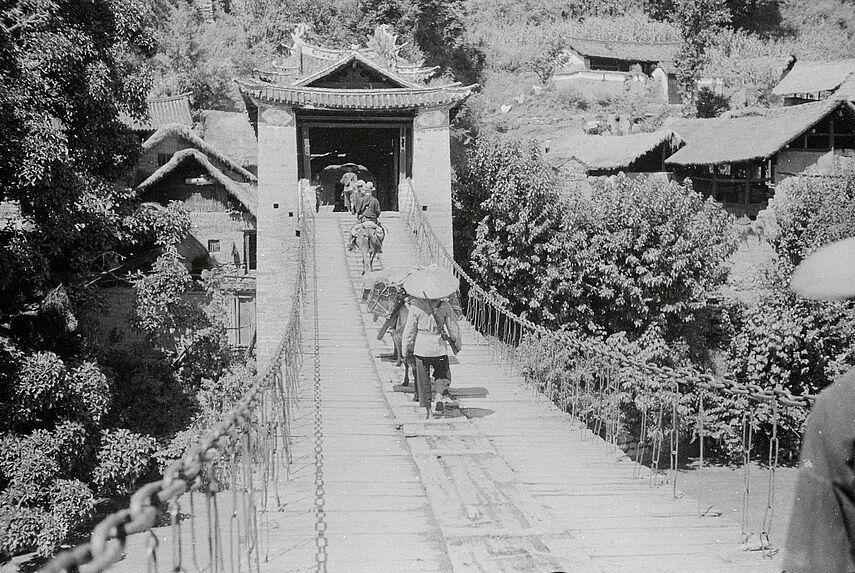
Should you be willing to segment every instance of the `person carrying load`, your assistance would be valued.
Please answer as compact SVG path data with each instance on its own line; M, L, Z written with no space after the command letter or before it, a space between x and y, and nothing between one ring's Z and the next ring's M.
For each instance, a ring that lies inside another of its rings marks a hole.
M461 348L461 333L453 307L444 299L458 290L457 278L441 269L426 269L412 273L404 282L403 288L411 297L408 316L403 335L403 344L405 356L414 358L416 389L420 406L425 408L427 419L431 416L432 391L430 374L432 369L435 385L435 397L434 412L439 413L445 411L445 404L451 401L449 391L451 376L448 354L449 344L456 355Z

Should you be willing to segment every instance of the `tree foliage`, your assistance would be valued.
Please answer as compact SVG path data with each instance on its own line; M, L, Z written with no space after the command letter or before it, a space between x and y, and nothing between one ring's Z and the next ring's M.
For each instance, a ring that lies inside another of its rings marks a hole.
M697 118L712 118L717 117L730 109L729 101L727 97L716 93L707 87L699 89L695 102Z
M826 173L791 178L782 183L775 197L773 211L777 229L773 244L778 254L795 265L818 247L839 239L855 236L855 162L847 161L836 165Z
M554 181L548 166L542 161L539 147L533 142L525 144L519 142L491 140L480 142L469 161L470 177L480 179L480 184L474 189L475 195L489 188L489 194L479 206L484 215L478 224L471 260L472 268L481 281L510 301L517 310L539 319L544 311L543 277L546 270L554 267L558 256L561 213Z
M25 550L47 555L92 517L95 506L93 487L111 495L124 493L153 466L151 454L159 439L169 440L176 429L188 425L197 406L195 391L204 379L218 379L226 363L225 331L221 319L200 311L201 316L173 315L174 338L153 339L130 356L117 349L100 347L86 335L84 314L97 300L97 287L103 279L126 275L160 253L171 253L190 228L187 213L176 204L165 208L141 204L132 191L119 184L138 156L139 139L118 120L120 111L140 115L152 79L148 64L156 49L151 4L134 0L96 0L82 4L68 0L40 0L6 4L0 26L0 201L12 201L20 208L21 220L0 230L0 489L0 560ZM145 306L178 294L156 270L146 276L150 297L139 304ZM141 399L146 383L157 379L160 391ZM220 286L213 285L206 299L217 300ZM144 418L148 420L142 432L135 424ZM152 316L151 309L141 308L141 315ZM184 295L193 286L184 282Z
M732 218L712 199L705 200L689 187L650 178L637 179L619 175L594 184L590 197L580 196L570 204L565 225L567 231L565 249L569 254L563 273L564 281L574 285L574 293L566 298L562 314L582 324L591 323L609 333L624 331L638 335L653 325L662 325L667 333L677 333L684 324L693 320L706 305L708 296L727 278L726 260L736 248L736 240L732 230Z
M726 260L736 247L731 218L714 200L704 200L689 187L647 179L633 179L620 175L595 184L590 195L561 187L541 158L537 145L494 139L479 141L468 156L467 168L455 188L457 254L465 257L467 241L472 240L470 263L477 277L507 299L513 309L543 323L607 335L623 331L636 338L653 327L670 336L679 338L707 306L707 297L727 278Z
M794 265L817 248L832 241L851 236L854 232L855 196L851 167L841 166L825 176L793 178L779 185L772 208L775 223L773 245L778 255L770 291L746 311L745 320L731 344L728 354L729 364L739 380L766 389L783 388L796 395L818 392L855 364L855 349L851 346L855 332L855 305L850 301L810 301L796 295L787 287ZM783 436L782 450L794 457L798 451L799 441L807 411L799 408L782 408L778 420ZM738 435L741 431L741 421L735 419L735 398L724 399L716 417L731 422L730 445L738 449ZM756 428L770 432L773 412L768 408L759 408L755 414Z
M678 82L681 90L690 100L694 100L694 91L706 61L706 52L713 44L716 31L723 25L730 21L730 13L723 0L675 0L672 19L680 31L681 43L676 59Z

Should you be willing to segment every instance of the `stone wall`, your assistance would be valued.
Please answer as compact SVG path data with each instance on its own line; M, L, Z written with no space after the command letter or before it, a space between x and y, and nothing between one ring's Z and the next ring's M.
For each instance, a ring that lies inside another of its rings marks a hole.
M190 218L192 226L190 232L193 240L203 247L213 261L218 264L233 264L243 268L246 264L244 249L245 234L249 231L254 231L256 226L251 215L245 213L235 214L224 212L190 212ZM219 240L219 252L208 251L209 240Z
M257 310L258 333L257 340L257 356L260 373L266 368L287 326L293 292L293 279L296 270L298 238L295 233L298 227L299 186L297 168L297 137L295 117L291 109L260 107L259 112L258 135L259 146L258 171L259 184L258 190L257 227L258 231Z
M451 173L449 121L447 109L421 110L414 120L412 180L415 190L422 204L425 208L424 212L439 239L449 252L453 255L451 196Z

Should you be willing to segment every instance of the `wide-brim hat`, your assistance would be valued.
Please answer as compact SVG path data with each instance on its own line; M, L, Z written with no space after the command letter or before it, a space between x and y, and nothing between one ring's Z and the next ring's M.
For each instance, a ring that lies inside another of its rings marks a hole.
M395 285L402 285L404 281L413 271L410 269L403 270L396 270L389 273L388 278L390 284Z
M449 296L457 291L459 287L459 279L445 269L426 269L414 271L404 280L403 285L404 290L410 295L418 298L431 299L441 299Z
M798 294L804 297L817 300L838 300L855 298L855 238L846 238L821 247L802 261L792 274L790 281L790 288Z
M364 187L365 185L365 181L361 180L357 180L355 184L358 187Z
M365 188L368 189L374 189L374 186L373 182L369 181L365 183Z

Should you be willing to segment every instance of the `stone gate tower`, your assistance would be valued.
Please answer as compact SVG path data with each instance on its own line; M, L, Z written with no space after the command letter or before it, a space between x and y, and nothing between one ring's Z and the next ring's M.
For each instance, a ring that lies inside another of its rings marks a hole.
M334 205L339 199L334 185L344 164L356 164L359 176L374 181L383 211L397 211L399 186L412 184L435 231L446 248L452 252L449 112L469 95L476 86L462 86L456 83L427 86L426 82L437 70L401 58L395 36L385 27L379 27L364 49L332 50L304 43L299 33L295 34L291 56L285 65L268 71L256 70L252 79L237 80L258 138L258 188L257 353L260 366L265 364L281 337L290 305L301 188L310 185L319 190L322 203Z

